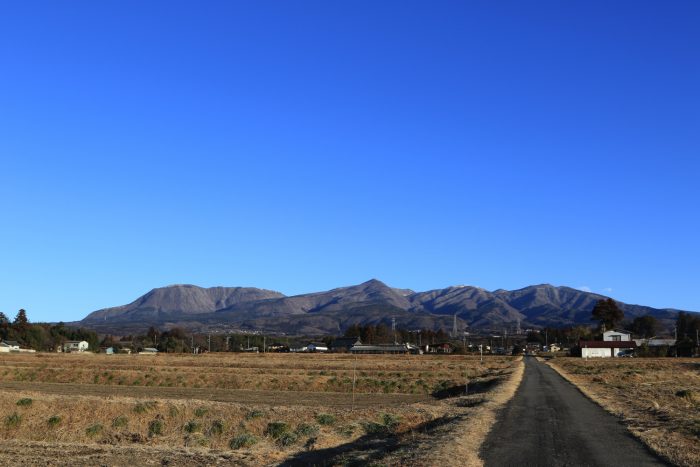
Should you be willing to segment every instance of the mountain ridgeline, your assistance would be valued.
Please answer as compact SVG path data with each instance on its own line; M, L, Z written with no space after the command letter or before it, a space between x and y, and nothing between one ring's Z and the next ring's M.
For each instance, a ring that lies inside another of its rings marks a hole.
M543 284L510 291L500 289L492 292L473 286L458 286L424 292L392 288L374 279L358 285L314 293L292 296L264 289L237 287L223 287L203 288L192 285L176 285L155 289L127 305L95 311L76 324L101 332L121 335L140 332L151 326L163 329L178 326L197 332L246 330L301 335L339 334L353 324L389 324L394 317L399 327L409 329L452 329L456 315L458 330L513 330L519 322L521 329L578 325L591 325L591 312L596 302L605 296L570 288ZM663 328L669 328L679 311L618 303L628 319L650 314L656 317Z

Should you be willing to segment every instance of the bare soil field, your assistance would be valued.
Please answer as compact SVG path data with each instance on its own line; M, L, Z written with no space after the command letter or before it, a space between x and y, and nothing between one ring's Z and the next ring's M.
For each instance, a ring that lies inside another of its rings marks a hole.
M700 362L696 359L669 358L657 359L605 359L558 358L548 361L549 365L556 370L593 400L610 412L620 417L630 431L650 448L675 465L688 466L700 466Z
M391 460L392 465L430 465L447 444L445 440L472 438L466 420L487 430L490 425L489 416L503 400L505 387L514 391L522 362L509 357L489 357L481 364L478 358L461 356L343 355L255 354L163 355L156 356L102 355L13 354L0 356L0 413L1 465L21 457L25 465L62 465L69 461L75 465L280 465L358 465L373 461ZM479 452L477 446L463 445L463 449ZM469 394L464 395L467 377Z

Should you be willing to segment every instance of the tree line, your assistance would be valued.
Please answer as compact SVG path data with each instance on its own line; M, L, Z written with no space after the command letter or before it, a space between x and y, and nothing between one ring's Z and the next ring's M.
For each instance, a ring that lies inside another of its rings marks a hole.
M348 327L344 333L344 337L359 337L362 343L367 344L387 344L396 342L400 343L429 344L435 344L445 342L450 340L450 335L441 329L437 331L426 329L412 331L402 328L398 329L394 332L385 324L380 323L375 325L369 324L366 325L354 324Z
M68 327L63 324L34 323L30 322L24 309L20 309L12 322L4 313L0 312L0 338L4 341L16 341L22 347L34 349L38 351L57 351L66 341L87 341L91 349L96 349L100 342L99 338L96 332L83 328Z

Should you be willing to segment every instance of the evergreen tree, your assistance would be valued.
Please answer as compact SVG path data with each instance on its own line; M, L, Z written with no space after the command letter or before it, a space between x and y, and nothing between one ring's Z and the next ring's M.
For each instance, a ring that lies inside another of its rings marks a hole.
M13 322L13 327L14 327L19 330L22 330L27 329L26 328L29 323L26 313L25 309L20 309L17 314Z
M592 311L591 319L599 322L601 326L605 328L605 330L612 330L616 325L622 321L624 317L624 313L613 299L609 298L607 299L603 299L598 301Z
M658 322L654 316L648 315L638 317L633 320L630 326L631 331L638 336L646 338L650 338L655 336L658 331Z

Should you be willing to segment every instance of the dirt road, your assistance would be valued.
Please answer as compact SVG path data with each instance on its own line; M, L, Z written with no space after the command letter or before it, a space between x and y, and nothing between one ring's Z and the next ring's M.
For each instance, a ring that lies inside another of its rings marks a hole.
M617 419L589 400L553 370L533 357L527 357L524 378L517 393L504 410L482 448L482 453L486 466L651 466L666 465L652 454L622 426Z
M127 397L143 399L187 399L245 404L341 407L392 407L418 402L431 403L436 402L427 395L399 394L356 394L354 400L350 393L252 390L237 390L210 388L191 388L105 385L89 384L55 383L0 381L0 391L35 392L57 395L88 396L105 398L112 397Z

